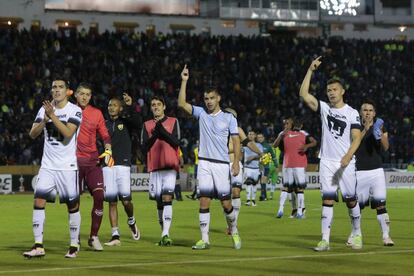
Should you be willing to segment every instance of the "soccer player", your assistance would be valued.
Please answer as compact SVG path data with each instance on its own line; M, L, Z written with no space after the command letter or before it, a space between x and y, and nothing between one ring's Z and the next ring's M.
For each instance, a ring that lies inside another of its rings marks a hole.
M196 250L208 249L210 245L209 236L210 213L209 208L211 200L214 196L214 192L217 192L216 196L221 202L225 215L228 227L231 227L233 245L235 249L241 249L241 241L237 227L236 215L231 202L231 189L229 176L230 162L227 142L230 136L233 142L234 156L234 161L231 168L232 176L239 175L240 143L237 122L233 115L222 111L220 107L220 102L221 98L217 89L207 89L204 94L204 101L208 110L205 110L201 107L192 105L186 102L186 87L189 76L189 71L186 64L181 74L182 81L178 99L178 106L183 109L186 113L191 114L199 120L200 128L200 143L199 154L198 175L200 206L199 214L200 228L202 239L197 242L192 248Z
M323 202L321 219L322 233L322 239L314 249L316 251L326 251L330 249L329 244L331 224L333 217L333 207L334 201L338 201L337 189L340 188L343 200L346 204L348 208L353 230L353 249L362 249L362 238L360 224L360 208L357 202L355 168L355 159L354 154L360 145L361 137L361 127L359 114L355 109L344 103L343 97L345 90L343 85L340 80L336 79L327 80L327 95L329 103L317 99L309 93L310 82L314 71L321 65L321 56L312 61L308 69L300 89L300 96L312 111L320 113L320 117L322 124L322 135L320 153L320 177L322 197Z
M146 121L142 130L141 139L143 150L147 157L147 169L150 174L149 187L149 195L151 200L156 200L158 215L158 220L162 231L161 240L156 244L160 246L171 246L173 242L169 232L172 221L172 201L176 184L176 180L180 167L179 149L180 137L180 127L177 119L173 117L169 117L165 115L166 104L163 98L158 96L153 96L151 100L151 110L153 114L153 119Z
M79 248L79 235L81 219L79 208L78 166L76 156L76 141L82 117L82 110L77 106L67 100L72 93L67 82L62 78L55 78L53 82L51 91L53 100L51 102L47 100L43 102L43 106L40 109L29 133L30 137L34 139L44 132L44 147L41 165L37 179L34 194L33 229L35 243L31 250L23 253L24 257L28 258L45 256L45 250L43 244L43 231L45 219L45 211L46 201L51 202L55 202L56 190L59 194L60 203L66 203L69 215L70 246L65 258L76 258Z
M385 175L382 166L382 151L387 151L389 147L388 134L384 126L384 121L380 118L376 117L376 108L373 101L367 100L362 103L360 112L362 119L363 127L361 144L356 152L356 162L357 192L359 204L361 209L371 203L371 208L376 209L378 222L382 231L382 237L384 246L392 246L395 244L389 236L390 226L390 220L386 208L386 190ZM353 238L352 232L346 245L352 246Z
M283 183L281 187L281 193L279 199L279 210L282 210L282 212L278 212L277 218L281 218L283 215L283 211L285 202L288 197L290 198L292 209L291 214L289 218L293 218L297 215L296 202L296 197L293 190L293 187L289 187L287 171L283 163L282 168ZM279 133L276 139L273 144L274 147L278 147L284 155L284 146L283 141L286 133L293 128L293 118L290 117L283 120L284 130Z
M285 175L286 179L284 180L288 185L288 190L297 194L297 205L293 208L297 210L296 218L300 219L304 218L303 212L305 208L304 193L307 184L306 181L306 175L307 159L306 152L308 148L315 147L318 142L306 132L301 130L303 125L302 120L295 118L293 121L293 129L288 131L284 136L283 140L284 150L284 160L283 162L285 170ZM281 218L283 215L283 204L280 204L277 214L277 218Z
M246 204L248 206L256 206L256 202L255 197L256 199L257 184L260 179L260 164L259 160L260 158L260 154L258 154L247 147L244 147L244 177L246 186L246 195L247 199ZM263 148L261 144L256 142L256 131L248 131L248 141L255 143L256 147L263 153Z
M78 105L82 110L83 117L77 142L77 158L79 169L79 176L80 190L82 193L83 181L85 181L90 193L93 197L93 207L91 211L91 227L88 245L96 251L102 251L103 249L98 237L98 232L101 224L103 213L104 191L103 175L98 156L99 156L96 143L96 137L98 133L104 142L106 151L109 155L107 160L111 160L111 140L106 127L104 118L101 111L89 104L92 96L92 89L90 85L86 83L80 83L75 93L76 100Z
M267 200L267 184L269 180L270 170L270 163L268 164L262 164L261 167L262 165L261 170L262 168L260 183L261 181L261 195L259 199L260 201L264 201ZM258 134L257 132L257 142L261 144L263 148L263 154L267 154L268 153L271 155L273 163L275 168L277 168L278 164L275 153L274 152L270 144L266 142L266 140L264 134L259 132Z
M112 167L107 166L103 168L103 173L106 192L105 197L106 201L109 202L109 217L112 230L112 239L104 245L111 246L117 246L121 245L118 223L118 214L117 205L118 197L121 202L128 217L127 223L131 231L132 237L135 241L140 239L140 232L134 216L134 208L131 195L130 179L132 147L131 144L131 132L140 128L142 120L139 114L133 109L132 98L127 93L123 93L123 102L118 98L113 98L109 101L108 108L110 119L105 122L111 138L112 146L112 154L114 166Z
M243 178L242 171L242 165L240 161L239 162L240 171L238 175L234 176L230 174L230 181L232 188L232 204L235 214L236 223L237 225L238 217L240 212L241 202L240 197L240 193L242 189ZM263 154L257 146L254 141L250 141L241 127L238 127L239 134L239 138L243 146L248 148L260 156ZM229 143L229 148L230 166L232 166L234 159L234 152L232 140L230 138ZM226 108L224 111L232 114L237 120L237 113L234 109L230 108ZM231 229L227 227L227 234L231 235Z

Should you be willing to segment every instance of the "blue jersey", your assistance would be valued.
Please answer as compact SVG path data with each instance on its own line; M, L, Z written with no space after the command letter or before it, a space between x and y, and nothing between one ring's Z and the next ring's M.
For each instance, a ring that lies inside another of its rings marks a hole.
M238 136L238 126L235 117L230 113L220 111L215 114L209 114L201 107L192 105L192 115L199 120L200 139L199 148L199 160L206 160L214 162L226 163L230 163L228 145L230 135L234 135Z
M255 169L259 169L259 159L255 159L251 161L248 162L247 160L248 158L254 156L256 157L260 156L249 148L248 147L244 147L244 167L246 168ZM263 148L262 144L258 143L255 143L261 152L263 152Z

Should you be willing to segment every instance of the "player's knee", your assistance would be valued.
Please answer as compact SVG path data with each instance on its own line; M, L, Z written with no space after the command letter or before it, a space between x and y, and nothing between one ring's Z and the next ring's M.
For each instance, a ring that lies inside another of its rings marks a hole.
M68 202L67 204L68 212L71 213L75 213L79 211L79 206L78 202Z
M245 181L245 185L254 185L255 181L253 179L249 178L248 177Z
M385 208L386 202L385 200L376 200L372 199L371 202L371 207L372 209L376 209Z
M34 209L44 209L46 205L46 201L45 199L37 198L34 201Z
M379 215L387 213L387 211L385 207L386 206L380 206L382 207L378 207L376 210L378 216Z
M104 199L104 191L101 189L97 189L92 192L92 193L94 201L102 201L103 203Z
M123 207L124 206L128 206L132 204L133 203L129 200L122 200Z
M322 206L327 207L333 207L334 203L334 201L332 200L324 200L322 204Z
M346 203L347 207L351 209L355 207L356 206L358 202L355 200L351 201L346 201Z

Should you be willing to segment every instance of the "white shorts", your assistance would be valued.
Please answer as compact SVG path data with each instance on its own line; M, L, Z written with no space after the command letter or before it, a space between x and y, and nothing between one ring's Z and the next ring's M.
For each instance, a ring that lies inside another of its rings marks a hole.
M116 202L118 199L123 201L124 200L131 201L131 181L130 172L131 170L129 166L116 165L112 167L106 167L102 168L105 188L105 200L108 202Z
M197 176L198 182L198 197L204 197L217 198L221 200L226 200L231 198L230 172L230 168L229 164L213 162L205 160L199 160Z
M385 206L386 200L386 191L385 174L382 168L372 170L360 171L356 171L357 183L357 194L359 203L362 208L368 205L371 200L371 206L373 209L379 206Z
M307 184L306 179L306 172L304 167L299 167L295 168L283 168L283 173L284 183L284 187L286 182L286 187L290 187L292 188L297 187L301 189L302 189L306 188Z
M55 170L40 168L38 176L36 181L35 192L34 191L35 198L41 198L46 200L49 202L55 202L56 194L59 193L59 199L60 203L65 203L69 204L78 202L79 200L78 170Z
M250 179L254 181L254 183L245 183L248 185L252 184L255 185L258 183L260 176L260 172L259 168L255 169L244 167L244 180Z
M323 160L323 158L320 162L320 180L321 186L322 198L328 200L334 200L338 201L338 196L337 191L339 187L342 194L343 202L352 201L356 199L356 178L355 163L353 162L349 163L347 167L342 168L340 163L341 162L337 161Z
M173 195L176 183L177 173L175 170L161 170L155 171L150 173L149 186L149 195L150 199L156 199L157 201L162 200L162 195Z
M231 168L233 163L230 163L230 179L232 187L237 187L241 189L242 188L243 180L243 167L241 162L239 162L239 164L240 170L238 175L237 176L233 176L231 173Z

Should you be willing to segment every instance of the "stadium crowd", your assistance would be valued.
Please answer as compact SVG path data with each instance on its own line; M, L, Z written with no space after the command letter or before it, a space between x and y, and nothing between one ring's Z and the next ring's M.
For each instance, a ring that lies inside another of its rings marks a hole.
M43 139L31 140L28 133L43 99L50 98L49 94L52 76L58 73L70 80L73 90L81 82L89 82L94 86L95 104L106 114L108 99L113 96L121 96L123 91L127 91L133 96L137 111L146 119L150 118L149 100L153 94L165 96L167 104L167 113L180 117L182 133L181 146L186 163L190 161L191 149L197 138L198 128L196 121L185 116L177 107L177 98L180 82L180 73L185 63L190 68L191 76L189 81L187 97L191 103L202 105L204 87L217 85L223 96L223 107L229 106L235 108L239 114L239 123L246 130L254 129L262 131L270 140L282 130L282 119L291 116L301 116L305 118L305 129L316 138L320 137L320 118L303 106L297 107L298 91L311 59L319 55L323 56L323 66L316 74L311 90L321 99L326 99L325 92L326 80L332 77L342 78L346 84L345 101L358 110L363 98L373 98L377 103L379 116L385 120L390 139L390 149L384 161L388 163L406 163L414 160L413 95L413 80L409 76L414 74L414 42L347 40L335 37L328 39L281 37L262 37L187 35L158 34L150 37L143 33L106 33L100 34L59 30L24 31L0 30L0 123L0 165L27 164L40 164ZM310 162L315 162L316 152L311 152ZM134 159L141 159L138 148Z

